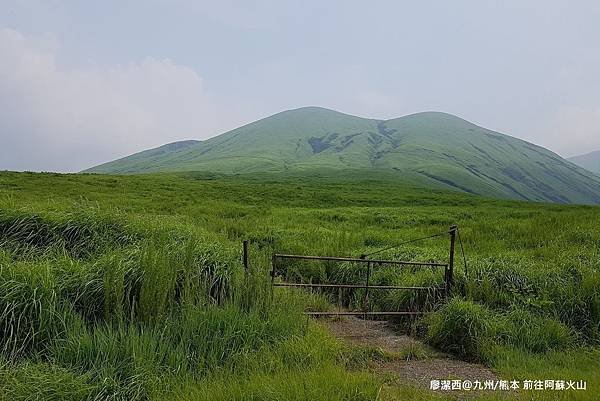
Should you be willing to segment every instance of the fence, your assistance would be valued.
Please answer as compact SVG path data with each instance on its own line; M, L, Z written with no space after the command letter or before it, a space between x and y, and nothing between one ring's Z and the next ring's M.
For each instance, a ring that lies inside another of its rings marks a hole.
M305 312L309 315L414 315L423 314L423 311L370 311L369 292L373 290L380 291L400 290L413 291L430 291L434 293L441 292L446 296L451 292L454 281L454 266L455 248L458 226L452 226L449 231L422 238L413 239L357 258L347 257L317 256L281 254L272 254L272 264L270 273L273 287L320 288L330 289L334 288L343 289L364 289L365 293L363 305L363 310L357 311L315 312ZM364 283L349 284L345 283L301 283L281 281L276 281L282 271L281 265L290 260L328 261L338 263L352 263L360 265L366 265L367 269ZM368 257L386 250L394 248L408 243L420 241L431 238L438 237L444 235L450 235L450 243L449 258L447 263L401 261L378 259L368 259ZM384 285L373 285L370 281L373 268L386 265L401 267L444 269L443 287L427 287ZM248 261L246 255L244 260Z

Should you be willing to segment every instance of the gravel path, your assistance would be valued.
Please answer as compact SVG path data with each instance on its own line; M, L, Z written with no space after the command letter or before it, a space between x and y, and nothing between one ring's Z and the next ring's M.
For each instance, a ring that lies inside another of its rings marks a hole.
M379 348L391 354L407 355L407 358L394 358L390 361L381 361L374 363L372 367L375 371L383 373L393 373L400 379L420 387L429 387L430 381L435 379L440 380L469 380L473 381L498 380L497 376L489 369L482 365L461 361L447 354L435 350L416 339L409 336L395 333L386 321L365 320L354 317L333 318L319 320L328 327L334 335L348 342L359 345ZM427 356L423 357L412 358L410 350L415 348L425 350Z

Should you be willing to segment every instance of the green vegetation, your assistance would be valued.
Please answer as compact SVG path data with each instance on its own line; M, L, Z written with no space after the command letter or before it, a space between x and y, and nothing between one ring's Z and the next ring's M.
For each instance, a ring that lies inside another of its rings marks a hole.
M565 399L595 400L600 384L600 211L598 207L529 203L488 199L458 193L417 189L395 181L367 176L328 177L259 175L252 177L194 173L130 176L72 175L0 172L0 400L361 400L440 399L444 397L369 371L369 361L389 358L374 350L354 349L340 343L318 324L301 316L303 309L328 307L330 302L355 306L364 299L360 291L339 293L271 290L267 273L272 252L357 256L409 239L441 232L458 223L467 256L468 277L459 258L454 297L447 302L437 296L394 291L370 294L374 309L425 308L433 312L418 321L398 321L399 325L433 345L467 360L481 361L507 379L587 379L589 391L558 394ZM306 262L286 265L286 275L307 280L353 282L365 276L356 266ZM441 237L383 251L380 257L420 261L444 261L448 253L448 239ZM380 268L372 275L373 283L429 285L442 283L440 271ZM250 240L251 270L245 274L241 261L241 240ZM426 350L415 348L399 356L404 359L428 357ZM534 399L553 400L557 393L534 393ZM481 393L481 399L494 399L495 395Z
M600 174L600 151L597 151L586 154L572 157L568 158L569 161L579 166L597 174Z
M132 173L187 171L210 171L231 174L244 174L260 172L275 172L291 174L333 172L334 176L342 171L355 170L360 174L384 175L396 180L424 187L458 191L495 197L564 203L600 204L600 177L574 165L546 149L521 140L486 129L449 114L434 112L420 113L386 121L361 118L317 107L308 107L283 112L233 130L205 141L183 141L145 151L89 169L88 172L125 174Z

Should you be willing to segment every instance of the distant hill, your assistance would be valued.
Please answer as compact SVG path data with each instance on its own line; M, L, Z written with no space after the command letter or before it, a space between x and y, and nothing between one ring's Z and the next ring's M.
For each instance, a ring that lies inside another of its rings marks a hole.
M590 171L595 173L600 174L600 151L595 151L590 153L582 155L572 157L567 159L573 163Z
M166 145L91 168L85 172L120 174L178 171L208 171L229 173L316 171L320 169L335 170L364 170L393 172L398 178L421 186L449 189L495 197L567 203L600 203L600 178L542 147L480 127L455 116L438 112L425 112L384 121L357 117L318 107L308 107L281 112L204 141L186 141Z

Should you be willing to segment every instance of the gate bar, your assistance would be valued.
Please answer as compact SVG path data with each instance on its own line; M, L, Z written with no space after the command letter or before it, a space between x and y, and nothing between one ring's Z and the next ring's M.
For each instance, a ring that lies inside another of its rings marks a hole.
M340 316L345 315L350 316L373 315L377 316L382 315L382 316L389 315L422 315L427 312L371 312L363 311L365 312L355 311L340 311L338 312L303 312L307 315L312 316L316 316L320 315L325 316Z
M273 285L279 287L288 287L331 288L343 288L372 289L395 290L442 290L445 288L437 287L420 287L402 286L380 285L368 285L340 284L322 284L300 283L274 282Z
M396 261L386 260L366 259L343 257L317 256L294 255L284 254L274 254L274 258L291 259L313 260L336 261L342 261L362 263L389 264L404 265L411 266L423 266L442 267L446 267L449 265L446 263L424 262L418 262Z

